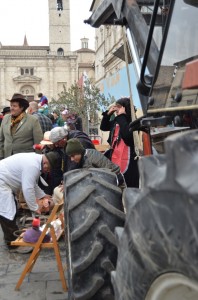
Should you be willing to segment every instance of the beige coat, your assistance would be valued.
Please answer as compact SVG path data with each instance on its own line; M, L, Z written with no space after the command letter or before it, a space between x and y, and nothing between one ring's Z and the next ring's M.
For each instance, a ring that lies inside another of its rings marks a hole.
M14 154L19 153L28 152L32 152L34 151L33 146L35 144L39 144L42 139L43 139L43 135L41 127L39 122L37 118L31 115L27 114L25 114L24 118L21 120L13 136L12 137L10 128L11 120L11 115L5 115L1 124L0 131L0 159L5 158Z

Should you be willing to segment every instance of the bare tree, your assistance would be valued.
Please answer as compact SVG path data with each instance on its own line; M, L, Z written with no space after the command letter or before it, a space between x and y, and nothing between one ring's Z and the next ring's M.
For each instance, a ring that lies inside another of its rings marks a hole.
M59 95L59 99L53 99L49 104L49 110L51 111L55 109L61 110L66 108L72 113L76 113L82 118L84 131L89 134L89 125L90 123L95 126L98 125L98 112L106 109L111 103L115 101L113 97L109 96L108 98L105 98L104 94L100 92L99 88L92 84L90 80L86 79L84 82L83 86L79 86L77 83L73 84L67 91L65 86L63 86L63 91Z

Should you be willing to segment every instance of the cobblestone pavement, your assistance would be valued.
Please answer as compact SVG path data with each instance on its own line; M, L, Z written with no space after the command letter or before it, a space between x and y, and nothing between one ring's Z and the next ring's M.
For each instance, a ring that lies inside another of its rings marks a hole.
M67 294L63 291L61 282L58 271L55 257L53 249L43 249L40 254L30 274L27 274L21 286L19 291L15 291L15 286L26 263L30 255L31 254L27 254L9 253L4 243L2 230L0 226L0 300L60 300L64 300L68 299ZM59 242L61 252L61 256L64 269L66 268L65 247L65 243L63 237Z

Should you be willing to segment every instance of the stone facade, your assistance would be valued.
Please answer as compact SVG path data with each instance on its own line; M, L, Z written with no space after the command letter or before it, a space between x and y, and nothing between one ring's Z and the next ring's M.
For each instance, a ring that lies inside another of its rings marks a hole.
M107 97L112 96L116 100L121 97L130 95L129 90L129 82L128 82L126 65L124 51L124 47L123 30L121 26L102 25L98 28L96 28L95 35L95 84L99 87L101 92ZM140 106L139 97L137 93L136 84L137 79L132 71L132 58L128 53L130 80L132 88L133 98L134 103L137 108L137 115L138 117L142 115L142 110ZM108 138L109 132L101 132L98 127L98 132L101 138L103 143L105 144ZM97 8L104 0L93 0L91 7L91 11L94 12ZM98 119L101 120L102 116Z
M104 79L110 78L114 75L121 69L125 67L126 65L125 61L121 60L121 59L114 55L115 51L123 45L122 30L121 26L111 26L100 26L100 28L96 29L96 49L95 72L95 77L96 83L100 88L102 92L104 90L101 81Z
M95 64L95 83L100 89L106 97L110 96L115 98L115 100L125 96L130 97L130 87L132 91L133 102L137 109L142 113L139 97L137 90L136 85L139 79L137 75L130 49L128 46L127 54L128 66L125 60L124 41L124 37L123 35L127 33L121 26L117 25L102 25L98 28L96 28L95 37L95 49L96 53ZM102 4L103 0L93 0L91 7L91 11L94 12L98 6ZM129 78L127 77L129 72Z
M21 46L5 46L0 44L0 109L9 104L5 99L10 99L14 93L18 92L24 94L28 100L38 100L37 94L40 92L47 96L49 101L53 98L57 99L60 92L63 91L63 85L65 85L67 89L74 83L78 81L82 72L85 71L94 79L94 71L95 51L88 49L88 38L87 41L87 47L83 44L84 39L82 39L82 49L75 51L70 51L70 11L69 0L48 0L49 12L49 46L29 46L26 37L24 39L24 44Z
M85 72L88 78L92 81L96 80L95 79L95 51L92 50L88 48L88 39L86 38L82 38L81 41L81 49L77 50L77 56L78 74L78 78L81 78L84 72Z

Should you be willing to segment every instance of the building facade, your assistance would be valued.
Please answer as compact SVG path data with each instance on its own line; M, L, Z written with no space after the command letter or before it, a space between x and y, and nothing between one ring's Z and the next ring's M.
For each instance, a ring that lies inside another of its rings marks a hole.
M91 81L93 81L95 80L95 51L89 49L88 40L89 42L88 38L82 38L81 41L81 49L77 50L77 66L78 72L77 76L79 80L85 72L87 76Z
M136 84L138 80L133 65L132 57L130 57L128 52L130 83L127 76L127 68L125 60L124 49L123 29L122 26L117 26L103 25L96 29L95 40L95 49L96 53L95 66L95 83L100 89L106 97L111 96L118 99L124 96L130 97L129 83L132 87L133 95L133 100L136 106L140 108L140 102L136 87ZM102 0L93 0L91 7L92 12L104 1Z
M26 96L29 101L34 100L38 100L38 93L41 92L46 95L49 100L53 98L57 99L64 86L68 89L73 84L78 81L83 68L86 67L86 71L90 73L93 78L94 76L94 69L95 51L88 49L88 40L87 38L85 46L82 38L82 49L75 51L70 51L70 0L48 0L49 14L49 46L29 46L27 38L25 35L23 46L5 46L0 43L0 108L8 105L6 99L10 99L14 93L21 93Z

